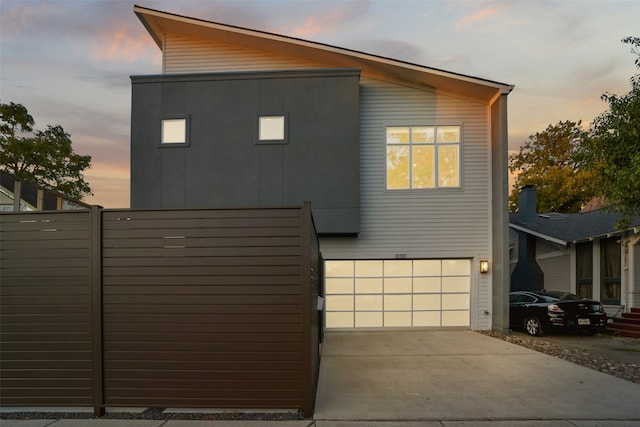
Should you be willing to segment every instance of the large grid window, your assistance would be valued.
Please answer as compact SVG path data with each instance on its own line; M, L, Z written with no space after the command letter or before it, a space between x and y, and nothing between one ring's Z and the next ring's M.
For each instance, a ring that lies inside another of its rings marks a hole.
M387 189L425 189L456 187L460 187L460 155L461 133L460 126L395 126L386 128L386 139L387 153L386 157L387 169Z
M593 298L593 242L576 243L576 294L583 298Z
M470 308L471 262L467 259L438 260L338 260L325 262L325 324L327 328L362 328L468 326L470 321Z
M600 242L601 268L601 289L600 302L603 304L618 305L621 303L621 250L620 245L617 241L620 237L611 237L613 238L603 239Z

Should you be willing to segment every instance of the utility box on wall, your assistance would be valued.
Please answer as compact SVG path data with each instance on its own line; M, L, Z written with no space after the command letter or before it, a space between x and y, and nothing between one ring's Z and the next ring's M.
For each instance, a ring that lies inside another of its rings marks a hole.
M131 208L187 208L270 207L298 205L306 201L311 201L319 234L356 235L359 231L360 177L359 154L359 69L321 69L308 70L143 76L132 76L131 191Z

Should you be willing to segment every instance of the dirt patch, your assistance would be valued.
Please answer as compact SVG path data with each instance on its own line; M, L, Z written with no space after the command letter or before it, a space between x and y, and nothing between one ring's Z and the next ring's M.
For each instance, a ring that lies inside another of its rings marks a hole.
M585 336L564 334L558 335L549 335L542 337L533 337L521 332L512 331L510 335L505 335L492 331L482 331L481 333L547 354L608 374L636 383L640 383L640 339L624 337L608 334L599 334L592 336Z

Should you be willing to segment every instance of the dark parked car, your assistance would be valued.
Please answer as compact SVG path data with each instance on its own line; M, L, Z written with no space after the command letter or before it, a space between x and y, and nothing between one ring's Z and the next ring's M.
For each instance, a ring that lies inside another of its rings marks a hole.
M516 329L524 328L525 332L534 336L540 336L550 330L572 330L588 334L593 334L605 328L607 320L605 311L598 301L583 299L573 294L565 292L544 292L517 291L509 293L510 311L510 327Z

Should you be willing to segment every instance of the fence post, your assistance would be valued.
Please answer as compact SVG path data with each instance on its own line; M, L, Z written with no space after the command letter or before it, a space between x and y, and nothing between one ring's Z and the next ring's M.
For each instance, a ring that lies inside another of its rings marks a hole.
M303 361L302 377L303 391L303 412L305 417L311 417L313 414L313 398L314 392L311 378L312 374L311 333L312 333L311 320L311 291L310 293L311 283L310 271L311 251L311 206L309 202L305 202L302 207L301 211L302 229L302 293L302 307L303 349L302 353Z
M102 234L102 207L93 205L90 209L90 225L91 287L91 310L92 314L91 325L92 349L92 383L93 387L92 394L94 413L95 416L101 416L105 414L104 401L103 371L102 302L102 262L101 258Z

